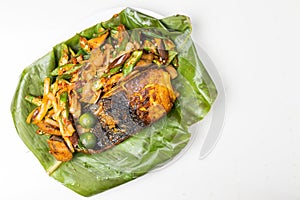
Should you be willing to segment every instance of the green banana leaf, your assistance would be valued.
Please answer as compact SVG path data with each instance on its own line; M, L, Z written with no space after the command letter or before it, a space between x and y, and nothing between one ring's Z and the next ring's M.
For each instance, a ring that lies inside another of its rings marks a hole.
M146 173L155 168L162 166L175 157L189 142L191 135L188 130L189 126L203 119L210 109L217 95L215 85L199 59L193 41L190 36L192 29L190 21L187 16L179 15L167 17L163 19L157 19L130 8L126 8L120 12L118 16L89 28L77 34L70 39L63 42L69 46L76 52L79 48L78 43L80 35L90 38L101 27L113 29L122 23L127 29L131 30L139 28L143 28L147 29L156 28L173 39L176 44L178 52L178 76L172 84L180 94L172 111L166 116L157 122L141 131L123 142L104 152L97 154L89 155L77 152L72 160L64 163L50 175L52 177L79 194L85 196L91 196L134 179ZM28 94L38 96L43 94L43 82L45 77L51 77L50 73L57 65L61 44L57 44L51 51L41 58L37 60L25 69L21 75L11 106L11 111L16 129L21 139L37 158L46 171L50 168L57 162L52 155L48 153L47 136L43 135L37 135L35 132L37 128L35 125L25 123L28 115L35 107L23 99Z

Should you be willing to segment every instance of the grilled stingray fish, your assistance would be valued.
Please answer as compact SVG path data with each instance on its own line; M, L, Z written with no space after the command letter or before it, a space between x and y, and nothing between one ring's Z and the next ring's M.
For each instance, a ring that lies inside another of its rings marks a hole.
M154 65L144 70L136 70L132 72L130 76L126 77L122 80L120 80L114 88L103 95L101 99L95 104L85 107L85 112L92 112L98 119L96 125L90 130L97 138L97 142L95 146L87 151L91 153L98 153L111 147L123 141L143 128L158 120L171 110L176 99L176 93L172 87L170 75L166 70L155 65Z

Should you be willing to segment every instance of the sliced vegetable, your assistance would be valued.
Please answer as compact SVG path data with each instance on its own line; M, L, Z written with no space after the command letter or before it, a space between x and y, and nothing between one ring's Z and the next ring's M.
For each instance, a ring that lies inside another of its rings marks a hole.
M143 47L145 50L155 54L157 54L157 49L155 45L150 41L149 40L145 40L143 44Z
M69 115L69 108L68 99L68 95L67 91L65 91L61 93L60 96L60 103L64 110L64 112L62 112L64 116L63 116L65 121L68 121Z
M102 45L109 34L108 30L107 32L106 30L104 33L99 36L95 38L93 38L89 40L88 39L88 43L87 41L89 47L93 49L96 48L98 48Z
M81 36L79 40L79 43L81 48L83 52L88 53L90 52L90 49L88 44L88 40L84 37Z
M67 64L69 59L69 50L67 45L63 43L61 46L60 57L58 62L58 66L61 66Z
M80 69L82 66L82 64L65 64L65 65L58 67L54 70L51 72L51 76L65 75L68 75L73 73Z
M26 100L34 105L39 106L43 105L42 104L42 99L40 98L29 95L27 95L25 96L25 100Z
M126 53L122 55L115 59L114 60L114 61L109 64L108 69L109 70L113 68L116 68L123 65L128 58L130 57L130 53Z
M165 65L170 65L174 59L175 59L178 54L178 52L174 51L168 51L168 58L165 63Z
M134 51L131 55L126 61L124 64L123 71L124 76L127 76L133 69L135 65L140 59L143 53L143 51L141 50L137 50L139 51Z

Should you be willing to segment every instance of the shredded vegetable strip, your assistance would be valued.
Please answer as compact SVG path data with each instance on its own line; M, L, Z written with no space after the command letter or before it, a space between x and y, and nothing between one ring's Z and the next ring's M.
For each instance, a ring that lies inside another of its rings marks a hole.
M52 85L50 78L44 78L44 90L42 98L33 97L29 95L25 99L37 106L27 117L26 122L36 124L39 129L35 132L38 134L44 134L57 137L57 136L61 137L67 146L68 150L73 153L75 150L70 139L70 137L74 135L75 129L72 123L69 119L69 102L74 102L74 100L70 99L72 97L69 94L71 89L73 89L70 84L66 81L57 79ZM52 149L52 152L59 153L60 149ZM51 174L55 168L49 170ZM58 162L57 168L61 164ZM47 142L51 143L51 139ZM60 142L59 140L55 142Z
M50 87L50 77L49 79L48 77L44 79L44 97L49 93Z
M54 127L59 127L59 123L58 125L57 121L54 120L49 117L45 117L45 121L44 119L45 123L47 123Z
M64 162L60 161L56 161L54 165L50 167L47 171L47 174L50 176L56 169L60 167L60 165Z
M45 95L42 101L42 106L41 104L40 109L38 115L34 118L33 123L34 124L36 124L42 120L45 116L46 115L49 108L51 104L51 100L50 102L46 96Z
M69 149L72 153L75 152L74 148L69 138L70 137L63 137L63 139L64 139L66 143L69 148Z
M35 109L31 111L26 120L26 123L30 124L33 117L35 113L37 113L39 111L39 107L35 108Z

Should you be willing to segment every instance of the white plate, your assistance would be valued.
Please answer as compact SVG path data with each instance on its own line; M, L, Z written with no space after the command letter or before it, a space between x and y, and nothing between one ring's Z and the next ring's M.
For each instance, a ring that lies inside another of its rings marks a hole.
M221 134L225 119L225 91L221 77L218 72L213 62L202 47L200 45L196 45L197 51L200 59L213 80L217 89L218 93L218 95L209 113L211 118L210 123L209 129L207 130L205 139L201 148L200 155L200 159L204 159L205 157L209 155L216 145L221 135Z
M46 196L45 199L49 199L52 197L70 197L74 199L82 199L65 187L61 187L55 180L51 180L44 172L44 169L39 164L36 158L28 150L19 138L16 139L17 134L12 134L8 137L16 136L11 139L15 139L18 143L18 148L23 148L16 152L25 152L18 158L24 158L20 161L25 163L21 170L12 166L19 166L20 159L14 159L10 156L7 156L10 168L14 171L8 170L8 165L4 165L4 171L11 171L14 175L9 178L3 185L5 184L6 192L3 192L4 196L4 199L10 195L17 198L22 196L29 197L32 199L36 199L48 190L56 190L56 192ZM211 110L204 120L191 127L191 131L193 132L193 136L190 142L183 151L164 167L169 166L180 158L194 144L199 144L194 142L195 138L199 140L204 148L206 141L210 141L211 144L215 144L220 136L221 130L214 131L214 127L220 127L224 120L224 115L218 115L218 112L225 111L225 101L224 90L222 82L216 68L206 54L201 53L200 57L215 83L219 93L218 97ZM108 10L92 13L88 19L83 19L79 25L78 22L74 23L74 30L83 30L102 21L110 19L113 14L120 12L123 8L114 8ZM20 191L17 193L13 193L15 187L13 187L17 181L25 183L25 180L35 186L37 190L34 194L27 192L32 189L25 184L24 187L18 187ZM148 10L136 8L138 10L149 15L159 18L163 17L163 16L155 12ZM209 153L213 150L214 145L213 145L207 149ZM16 132L12 124L11 126L13 131L11 132ZM209 139L214 133L215 135L213 139ZM151 187L151 183L145 186ZM108 193L110 195L114 196L113 193ZM93 199L99 198L96 195ZM202 49L199 49L199 55ZM69 30L67 34L70 34ZM197 46L198 49L201 46ZM206 60L209 62L204 62ZM15 153L16 157L17 153Z

